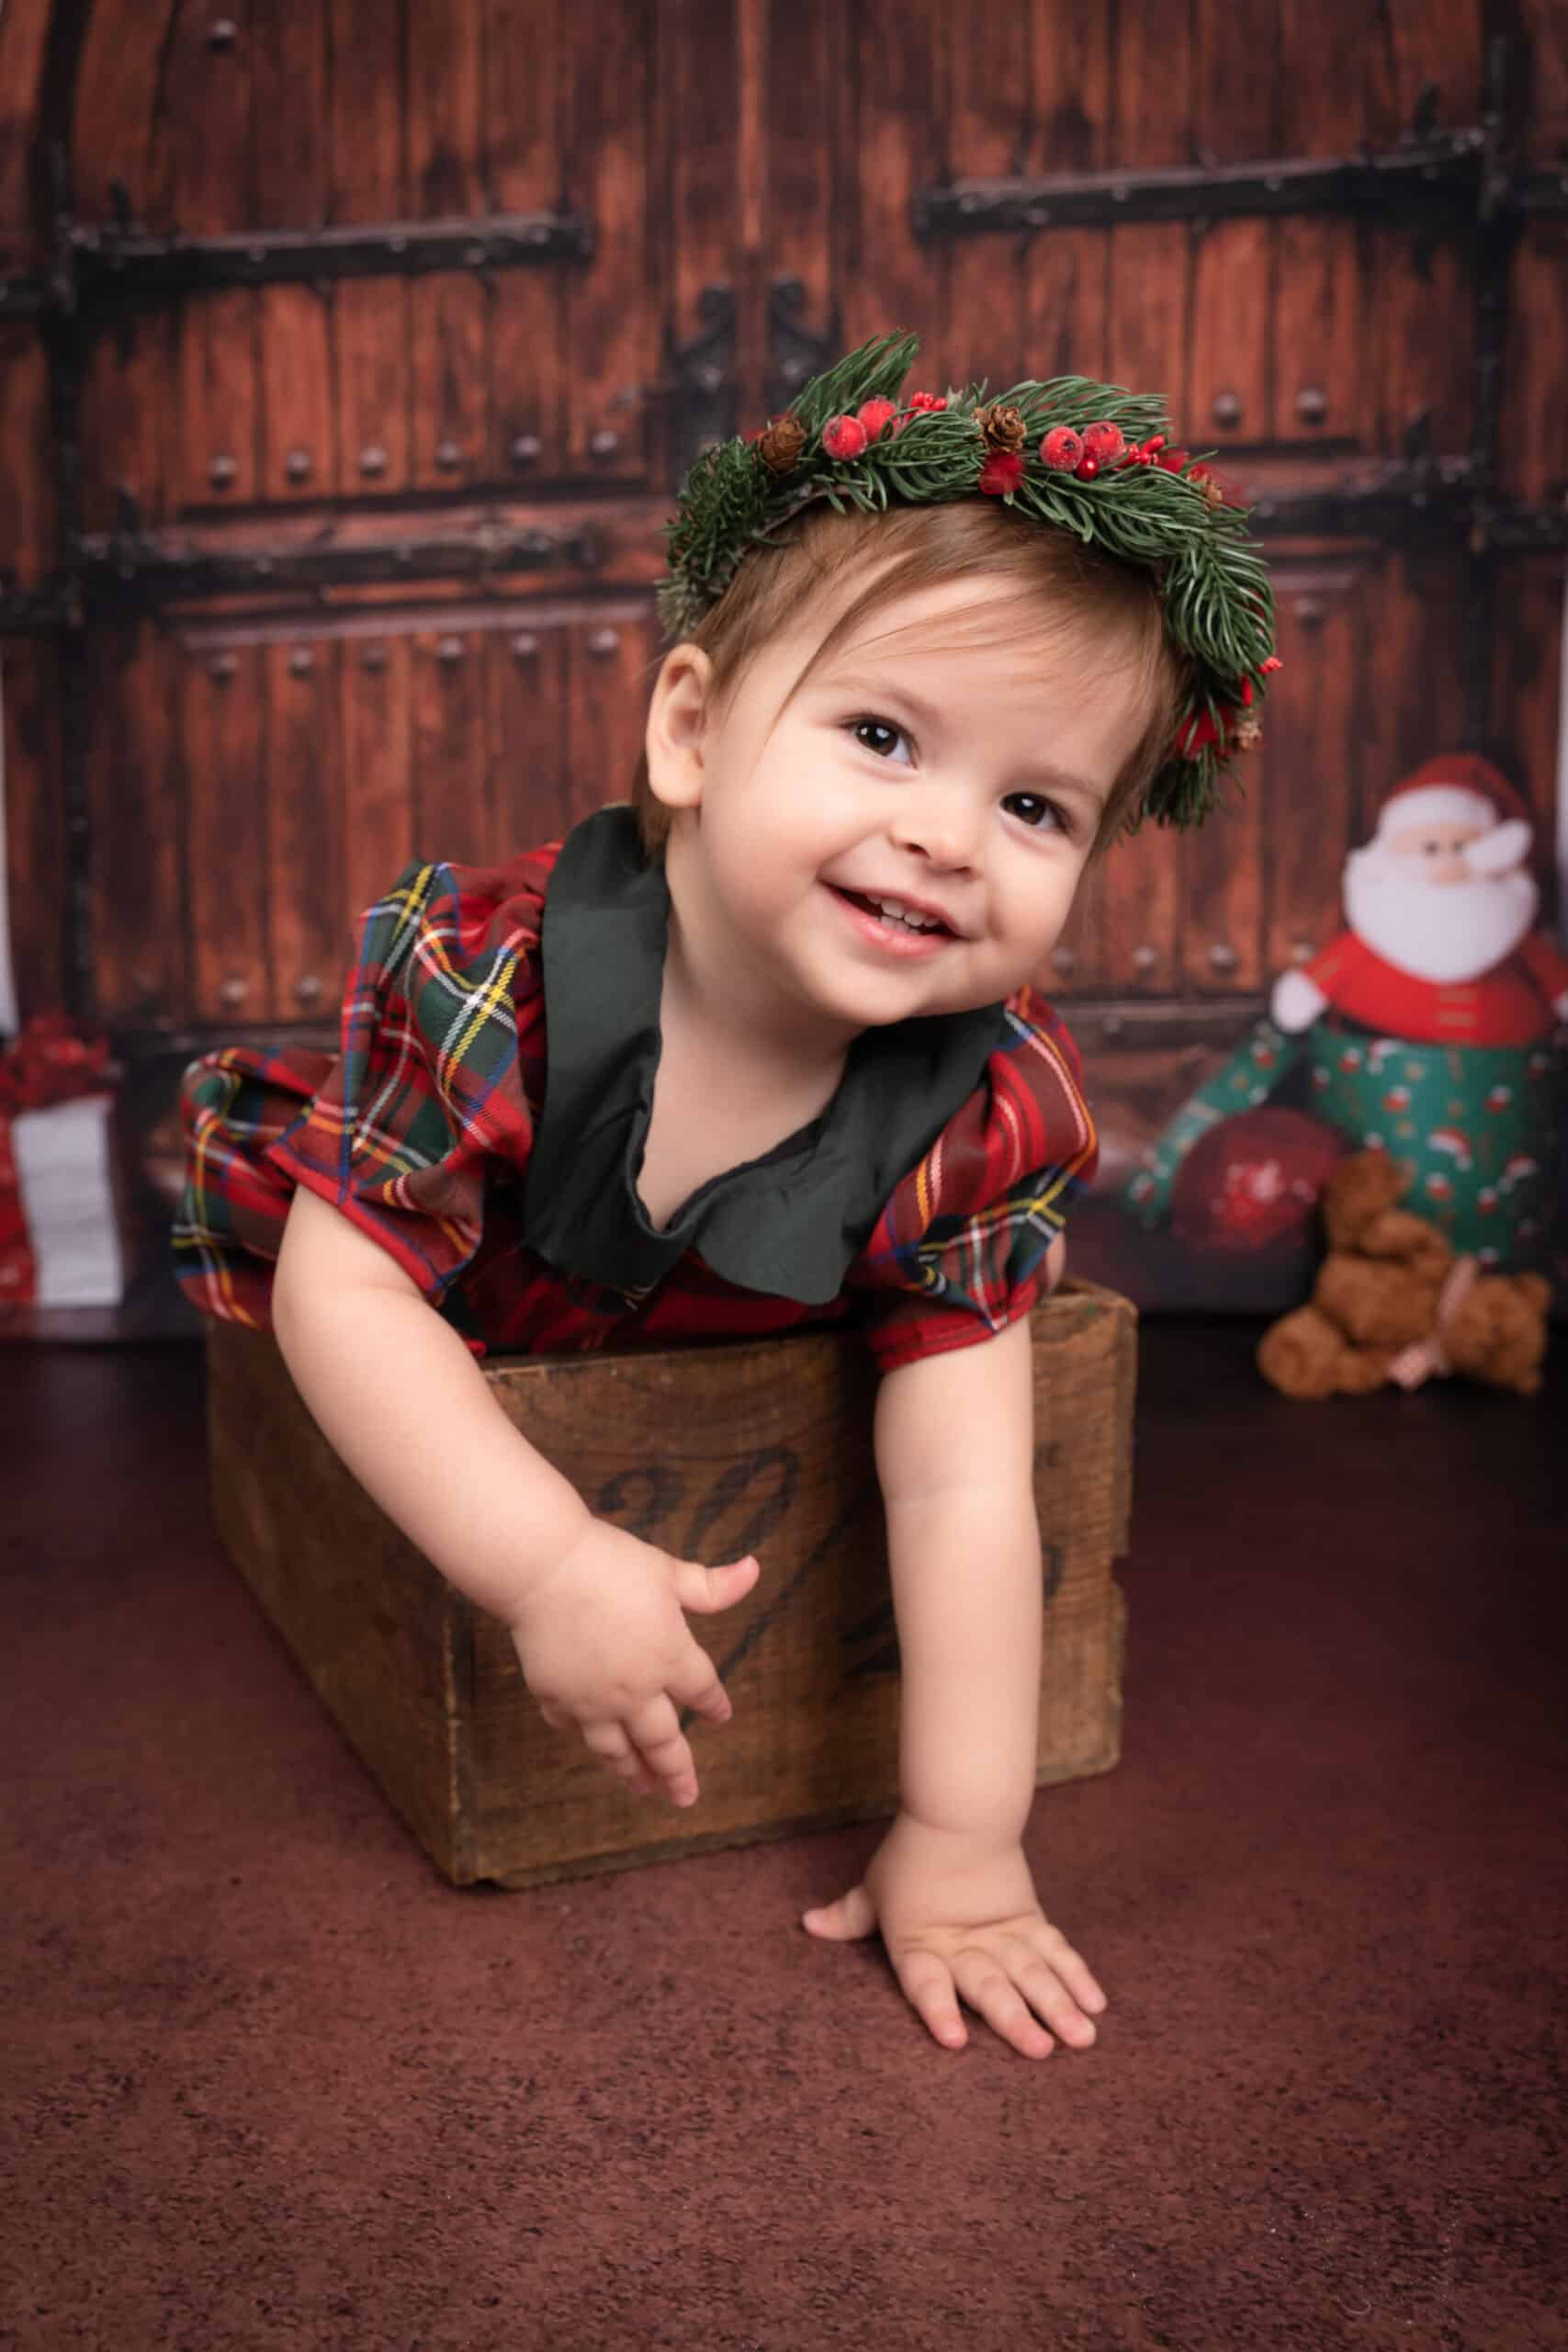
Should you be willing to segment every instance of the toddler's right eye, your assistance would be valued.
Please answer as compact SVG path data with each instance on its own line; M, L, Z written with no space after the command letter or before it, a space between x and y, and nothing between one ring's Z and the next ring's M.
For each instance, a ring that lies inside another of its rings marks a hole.
M863 747L875 752L880 756L886 756L890 747L887 739L897 741L908 741L903 730L892 723L875 717L865 717L852 723L852 731ZM874 741L869 738L879 738L883 740Z

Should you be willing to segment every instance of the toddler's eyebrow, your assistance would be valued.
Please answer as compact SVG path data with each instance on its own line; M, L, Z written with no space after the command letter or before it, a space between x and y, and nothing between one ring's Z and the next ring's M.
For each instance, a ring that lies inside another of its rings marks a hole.
M850 692L863 694L874 700L878 695L905 707L923 729L940 734L943 724L941 713L919 695L894 679L851 673L828 673L819 682L825 691L840 694ZM1036 762L1030 771L1032 777L1049 787L1081 795L1096 808L1102 808L1108 796L1107 789L1049 762Z

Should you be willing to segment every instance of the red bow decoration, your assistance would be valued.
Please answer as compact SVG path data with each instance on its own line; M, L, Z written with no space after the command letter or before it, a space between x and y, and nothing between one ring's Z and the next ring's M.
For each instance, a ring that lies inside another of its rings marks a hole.
M66 1014L52 1011L31 1014L19 1034L0 1051L0 1117L12 1117L19 1113L47 1107L106 1090L120 1073L111 1063L109 1040L106 1036L89 1037L79 1034Z

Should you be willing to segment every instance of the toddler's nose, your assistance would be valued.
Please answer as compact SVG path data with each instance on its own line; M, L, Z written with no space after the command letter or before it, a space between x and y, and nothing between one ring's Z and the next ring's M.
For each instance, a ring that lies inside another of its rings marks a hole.
M970 796L953 790L933 789L903 793L890 829L896 844L924 855L934 864L948 869L972 864L978 845L979 811Z

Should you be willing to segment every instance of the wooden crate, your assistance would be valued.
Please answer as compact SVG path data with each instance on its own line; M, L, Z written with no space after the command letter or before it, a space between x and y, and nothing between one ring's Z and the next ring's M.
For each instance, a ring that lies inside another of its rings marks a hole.
M602 1515L684 1556L716 1562L756 1551L762 1573L748 1598L716 1617L687 1620L716 1662L735 1712L722 1729L682 1714L698 1764L699 1803L682 1812L622 1788L575 1736L548 1728L525 1687L509 1635L430 1566L344 1469L303 1404L272 1337L215 1320L208 1326L208 1426L213 1515L225 1546L314 1687L392 1804L447 1879L518 1887L892 1814L897 1804L898 1654L870 1427L876 1378L859 1338L834 1330L669 1351L488 1359L481 1367L504 1411ZM1129 1301L1098 1286L1069 1283L1032 1316L1038 1504L1046 1561L1039 1784L1106 1771L1119 1757L1123 1603L1110 1564L1126 1547L1136 1316Z

